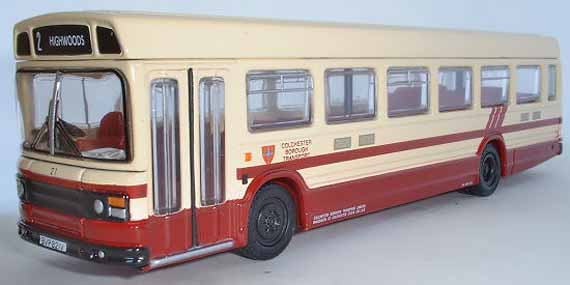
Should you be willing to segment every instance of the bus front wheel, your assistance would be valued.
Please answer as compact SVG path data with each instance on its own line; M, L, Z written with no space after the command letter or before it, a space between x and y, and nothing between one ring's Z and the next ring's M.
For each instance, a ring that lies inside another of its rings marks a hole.
M286 248L290 241L294 232L296 223L295 209L295 205L293 200L286 189L276 184L267 184L258 191L255 196L250 210L248 222L248 245L237 252L243 256L251 259L260 260L267 260L276 257Z
M467 188L467 193L472 195L484 197L492 195L498 187L501 177L501 162L499 154L495 147L492 145L487 145L484 150L481 156L479 171L479 177L480 183L477 185L468 189Z

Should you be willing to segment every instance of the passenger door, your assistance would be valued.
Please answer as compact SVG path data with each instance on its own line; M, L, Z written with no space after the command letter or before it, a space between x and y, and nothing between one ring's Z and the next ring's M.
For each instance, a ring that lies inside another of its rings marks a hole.
M193 79L196 91L193 97L193 120L194 154L195 186L194 200L197 238L197 245L201 246L215 243L227 237L228 224L223 221L229 220L224 218L220 206L225 200L226 173L225 168L226 147L225 136L225 83L224 79L225 71L220 69L200 69L194 70Z
M160 246L155 255L168 255L185 251L192 246L192 213L190 199L190 178L193 174L188 166L190 159L190 152L184 148L189 145L188 132L189 103L187 74L185 69L178 70L161 70L150 73L150 117L151 132L153 192L153 219L150 219L150 226L153 233L153 238Z

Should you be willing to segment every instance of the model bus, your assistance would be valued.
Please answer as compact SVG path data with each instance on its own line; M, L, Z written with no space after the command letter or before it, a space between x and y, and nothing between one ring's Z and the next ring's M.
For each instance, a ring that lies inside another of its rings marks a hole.
M493 194L501 178L528 169L561 153L561 73L558 42L552 38L531 35L359 25L113 12L72 12L42 15L17 23L14 33L17 87L23 134L23 144L17 179L21 208L19 235L25 240L65 254L97 262L124 264L148 270L233 250L246 257L263 260L272 258L284 251L295 231L305 231L409 202L460 189L473 195L486 196Z

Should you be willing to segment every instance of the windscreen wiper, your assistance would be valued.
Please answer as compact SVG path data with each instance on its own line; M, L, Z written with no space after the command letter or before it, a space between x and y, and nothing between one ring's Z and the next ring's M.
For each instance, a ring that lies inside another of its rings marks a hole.
M61 87L63 75L61 72L57 72L55 78L52 99L50 100L48 116L39 131L34 138L31 145L32 149L35 149L36 145L41 141L47 129L48 141L48 146L50 155L55 155L56 151L56 145L58 142L65 144L65 145L61 150L65 152L70 152L79 157L83 157L73 137L85 136L85 132L74 125L66 122L58 117L61 93ZM56 131L58 132L59 137L56 135ZM58 141L58 139L64 140L62 141Z
M48 129L49 141L48 143L50 155L55 155L56 149L56 129L58 129L60 134L73 153L78 156L82 157L81 153L72 137L67 130L65 124L58 116L58 112L60 103L61 95L61 88L63 76L63 73L58 71L55 78L52 98L50 108L48 115Z
M56 129L58 129L60 134L69 148L76 156L81 157L82 157L81 151L79 149L72 136L68 131L65 124L69 124L60 119L57 119L56 125Z
M52 99L48 116L48 129L49 141L48 143L50 155L55 155L55 130L57 117L57 113L60 99L61 91L62 73L58 71L55 78Z
M39 130L35 135L30 146L31 149L36 149L36 145L41 141L41 139L46 131L46 130L48 127L48 117L46 117L46 119L42 126Z

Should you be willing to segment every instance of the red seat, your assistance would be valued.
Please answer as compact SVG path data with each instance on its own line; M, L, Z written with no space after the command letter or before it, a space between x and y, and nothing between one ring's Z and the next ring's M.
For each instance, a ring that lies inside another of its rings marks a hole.
M125 125L123 115L121 112L109 112L102 119L95 138L78 139L76 143L81 151L87 151L102 148L109 148L124 149L126 141L125 138Z
M99 129L97 135L97 140L104 144L104 147L110 147L120 149L124 148L125 144L125 127L123 115L121 112L110 112L105 115L101 120Z
M410 115L417 114L421 111L422 107L422 88L419 86L410 87L406 86L396 88L392 94L389 94L388 101L388 107L390 111L391 115Z

